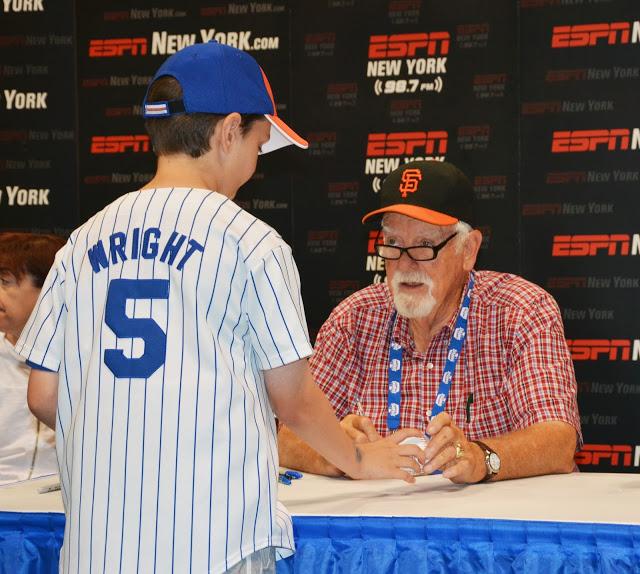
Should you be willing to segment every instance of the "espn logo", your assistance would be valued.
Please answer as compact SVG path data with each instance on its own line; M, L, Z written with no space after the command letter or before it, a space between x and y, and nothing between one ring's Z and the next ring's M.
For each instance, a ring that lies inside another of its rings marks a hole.
M640 340L620 339L576 339L572 340L568 339L567 344L572 356L573 361L597 361L602 358L611 361L621 360L624 361L636 361L640 360Z
M609 45L622 44L637 43L640 38L640 21L633 22L617 22L562 26L555 26L552 33L551 44L551 48L569 48L594 46L599 43L605 43Z
M450 42L450 33L444 32L415 33L384 35L376 35L370 36L370 40L368 52L368 59L374 59L411 57L415 56L417 51L424 49L428 55L444 55L448 54Z
M377 255L374 246L383 242L382 230L373 230L369 232L367 246L367 253L365 265L365 270L369 272L384 273L385 269L385 260ZM381 275L374 279L374 282L380 282L382 277Z
M597 151L599 146L604 146L607 151L626 150L630 149L635 150L640 147L640 128L628 129L623 128L617 129L578 130L572 131L555 131L553 135L551 149L551 153L564 153L575 152L580 153Z
M565 276L563 277L549 277L547 281L547 289L558 289L581 288L588 288L588 281L586 276Z
M430 155L434 153L445 154L447 150L448 140L448 133L445 131L431 131L427 132L399 132L387 134L383 133L368 134L367 151L367 157L396 156L404 155L409 156L413 155L417 153Z
M546 177L546 184L561 184L582 183L586 182L587 178L586 172L580 171L575 171L571 172L549 172Z
M367 254L371 255L375 255L376 253L375 249L375 245L380 244L383 242L382 230L373 230L369 232L367 247Z
M603 461L611 466L634 467L640 466L640 445L636 445L634 449L631 445L588 444L584 444L582 450L575 454L575 463L581 465L588 465L599 466Z
M535 216L558 215L562 214L562 205L559 203L543 203L539 204L524 204L522 207L522 216Z
M598 234L596 235L555 235L553 239L552 252L552 257L573 257L596 256L598 252L604 250L608 256L623 255L640 255L640 234L635 234L632 236L628 234Z
M139 38L122 38L100 39L92 39L89 43L89 58L112 57L121 57L126 55L137 56L143 56L147 54L147 38L137 37Z
M91 154L109 154L148 152L150 148L149 135L120 135L118 136L93 136L91 142Z

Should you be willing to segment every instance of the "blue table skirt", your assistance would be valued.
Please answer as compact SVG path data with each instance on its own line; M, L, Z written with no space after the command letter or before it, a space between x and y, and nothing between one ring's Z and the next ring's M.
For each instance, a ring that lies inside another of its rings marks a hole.
M640 574L640 526L475 519L379 517L298 517L293 519L297 551L295 555L278 563L278 574L300 573L391 574L432 573L525 573L529 574L574 573ZM0 513L0 574L55 574L64 531L64 515L55 513Z
M59 552L63 542L65 518L63 513L18 513L0 512L0 574L56 574L58 570L58 564Z
M304 517L293 518L297 552L293 557L278 563L278 574L335 572L354 574L469 573L525 573L529 574L578 573L640 574L640 526L477 519L363 517Z

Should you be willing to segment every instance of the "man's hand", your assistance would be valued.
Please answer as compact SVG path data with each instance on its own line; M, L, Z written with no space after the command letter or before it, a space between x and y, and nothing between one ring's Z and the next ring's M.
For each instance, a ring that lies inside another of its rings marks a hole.
M349 437L356 443L374 442L382 439L382 437L378 434L372 421L367 417L354 414L348 414L340 423L340 424Z
M425 461L425 455L421 448L416 445L398 445L405 439L412 436L419 437L424 436L422 432L416 429L403 429L385 438L372 442L361 442L355 444L357 460L359 464L356 472L349 475L353 478L360 479L395 478L401 479L409 483L415 482L414 475L420 472ZM405 470L410 468L413 472Z
M427 428L427 432L431 437L425 450L425 454L428 462L423 470L427 475L439 469L444 471L443 476L455 483L476 483L483 479L486 473L486 466L484 460L484 453L477 444L468 442L464 434L453 422L448 413L442 412L431 420Z

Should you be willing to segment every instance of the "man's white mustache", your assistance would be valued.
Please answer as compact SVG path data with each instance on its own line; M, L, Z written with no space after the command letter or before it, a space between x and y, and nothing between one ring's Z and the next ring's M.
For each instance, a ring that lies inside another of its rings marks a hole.
M392 287L397 288L402 283L419 283L424 284L430 288L433 284L433 280L427 275L423 273L416 271L402 272L396 271L393 278L392 283Z

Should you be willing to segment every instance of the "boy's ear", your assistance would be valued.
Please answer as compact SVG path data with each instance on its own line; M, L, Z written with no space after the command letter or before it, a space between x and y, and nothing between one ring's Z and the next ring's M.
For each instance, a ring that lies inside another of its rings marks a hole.
M228 152L237 138L241 136L240 127L242 119L240 113L234 112L224 117L217 125L211 138L216 138L222 150L226 153Z

